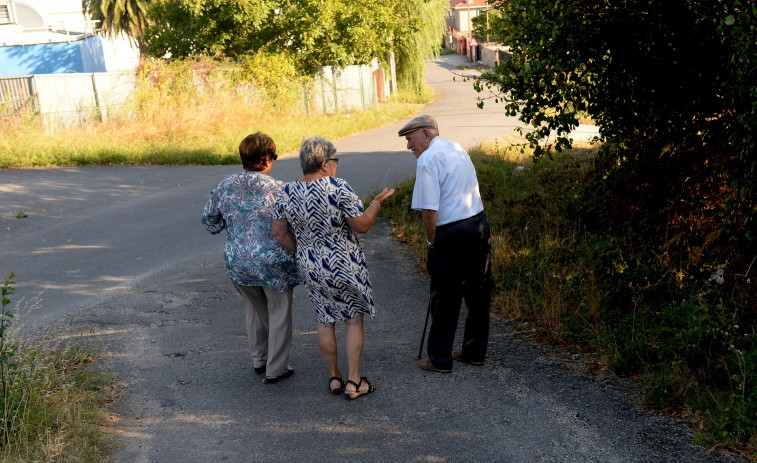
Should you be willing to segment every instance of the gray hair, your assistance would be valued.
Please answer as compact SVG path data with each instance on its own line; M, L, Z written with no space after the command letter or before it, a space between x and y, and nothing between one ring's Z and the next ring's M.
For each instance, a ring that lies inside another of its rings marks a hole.
M318 171L324 161L327 161L333 157L337 150L330 141L320 137L312 137L302 141L299 155L301 167L304 174L310 174Z

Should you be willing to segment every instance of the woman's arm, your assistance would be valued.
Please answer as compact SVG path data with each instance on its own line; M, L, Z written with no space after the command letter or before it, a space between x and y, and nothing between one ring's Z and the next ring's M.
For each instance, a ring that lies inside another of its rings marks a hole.
M272 222L271 233L278 243L284 248L292 252L296 252L297 246L295 238L289 233L289 222L285 219L277 219Z
M374 198L361 216L349 218L346 218L348 226L354 231L358 233L366 233L374 224L380 209L380 205L394 193L395 189L386 188Z
M220 233L226 226L225 221L219 209L220 197L218 193L219 188L215 189L217 190L211 191L211 195L203 211L202 222L206 229L212 234Z

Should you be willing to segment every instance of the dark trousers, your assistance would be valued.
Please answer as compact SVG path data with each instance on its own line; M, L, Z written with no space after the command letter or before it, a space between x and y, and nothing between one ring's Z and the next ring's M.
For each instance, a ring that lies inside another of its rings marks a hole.
M491 244L489 224L485 212L477 215L461 221L437 227L434 245L429 248L427 256L427 268L431 276L430 293L430 306L432 321L428 337L427 352L430 359L436 366L443 368L451 368L453 344L463 297L468 310L465 324L462 351L464 356L475 361L484 361L488 340L492 285Z

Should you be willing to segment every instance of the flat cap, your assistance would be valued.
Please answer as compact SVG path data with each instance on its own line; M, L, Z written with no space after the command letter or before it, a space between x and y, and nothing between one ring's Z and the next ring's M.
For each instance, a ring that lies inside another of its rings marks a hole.
M438 129L437 123L433 117L426 115L422 115L415 118L410 121L403 127L398 131L398 136L403 136L407 134L416 130L425 128Z

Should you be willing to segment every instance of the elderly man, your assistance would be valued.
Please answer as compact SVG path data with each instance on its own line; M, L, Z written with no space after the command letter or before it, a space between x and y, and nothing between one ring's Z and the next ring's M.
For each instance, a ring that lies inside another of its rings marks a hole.
M425 370L446 373L452 371L453 359L475 365L484 364L488 339L491 292L491 249L489 225L480 195L475 169L468 154L459 144L440 137L436 120L426 114L409 121L398 133L406 138L408 149L412 151L417 160L416 176L411 207L421 212L427 239L427 268L431 276L429 309L432 319L427 346L428 358L419 359L418 366ZM453 344L463 297L468 308L461 351L453 351Z

